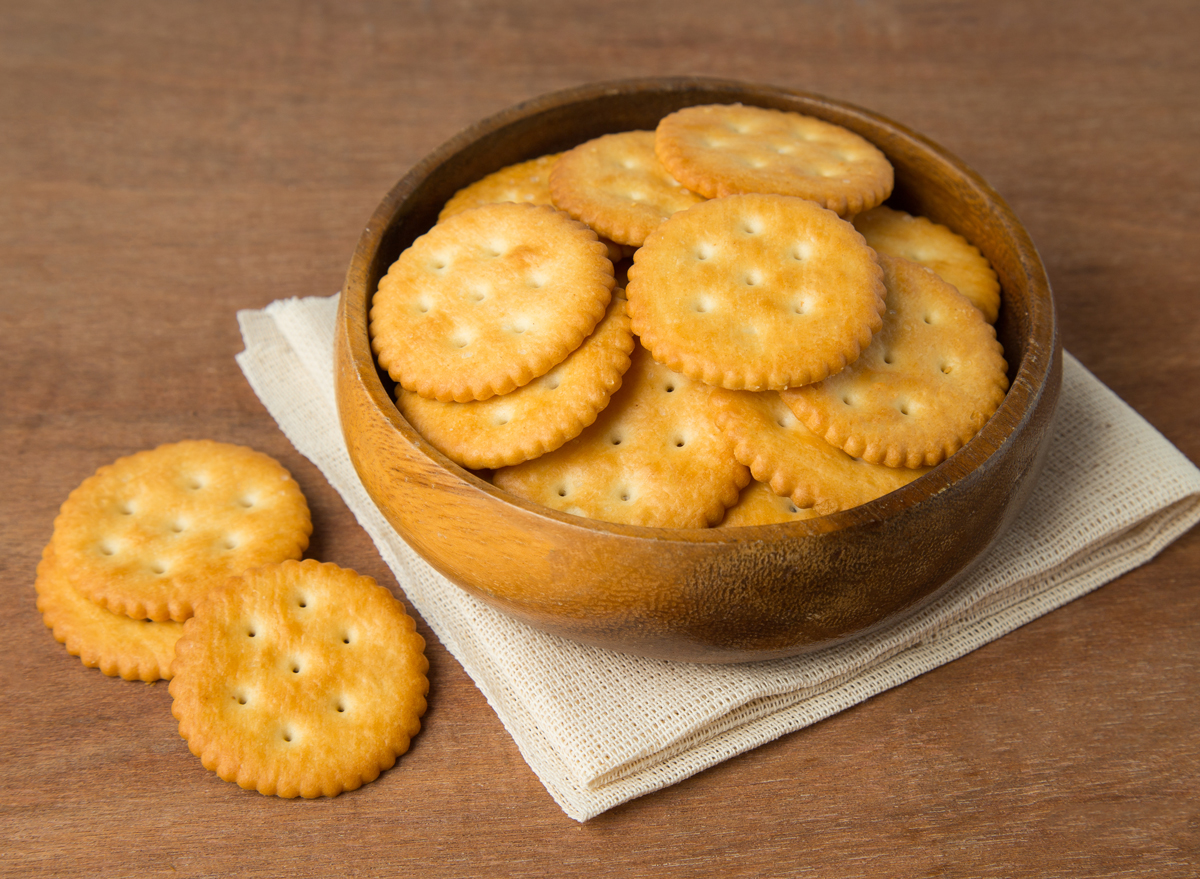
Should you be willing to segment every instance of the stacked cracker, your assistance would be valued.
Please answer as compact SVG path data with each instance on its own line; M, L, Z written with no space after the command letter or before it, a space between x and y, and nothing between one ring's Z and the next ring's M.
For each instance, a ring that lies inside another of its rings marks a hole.
M400 256L380 284L371 312L372 343L380 363L397 383L398 408L437 449L515 495L573 514L616 522L666 527L759 524L823 515L868 502L917 478L968 442L997 408L1007 389L1006 364L992 325L1000 309L997 275L979 251L945 226L886 207L893 183L893 168L879 149L849 130L801 114L733 104L690 107L663 118L655 130L607 134L568 151L504 169L462 190L447 204L437 225Z
M208 440L167 444L102 467L72 492L62 507L36 575L37 606L56 639L88 666L130 680L168 679L180 733L206 768L241 786L284 797L334 795L374 779L404 753L420 726L428 686L423 642L413 621L387 589L350 570L301 558L312 530L309 507L297 483L277 461L252 449Z
M107 675L146 681L169 679L174 644L203 598L231 576L256 566L300 557L308 545L312 527L307 503L297 483L281 465L266 455L244 447L209 441L191 441L165 445L120 459L101 468L73 490L61 508L37 575L38 606L56 638L90 667L98 667Z

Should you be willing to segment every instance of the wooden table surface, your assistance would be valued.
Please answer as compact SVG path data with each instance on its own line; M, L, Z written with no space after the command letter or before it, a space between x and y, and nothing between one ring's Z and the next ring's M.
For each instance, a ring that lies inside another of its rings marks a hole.
M337 290L361 228L384 193L419 158L472 121L537 94L590 81L662 74L701 74L777 84L855 102L927 134L979 170L1008 201L1038 243L1054 288L1066 347L1194 461L1200 461L1200 10L1194 2L839 3L425 0L421 2L52 2L0 4L0 765L0 874L84 876L1029 876L1200 876L1200 531L1193 530L1144 567L956 662L676 785L578 825L554 805L469 677L427 629L432 687L424 728L398 766L359 791L329 800L287 801L243 791L204 770L177 734L166 685L123 682L86 668L54 641L34 607L34 569L60 503L85 476L121 455L178 439L206 437L250 445L277 457L296 475L315 512L311 556L355 568L395 588L397 583L336 493L282 435L238 370L236 310Z

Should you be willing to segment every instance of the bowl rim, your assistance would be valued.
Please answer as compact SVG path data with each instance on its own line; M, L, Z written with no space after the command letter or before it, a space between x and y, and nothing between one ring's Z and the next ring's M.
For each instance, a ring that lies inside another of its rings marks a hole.
M931 151L977 194L1012 243L1030 288L1026 348L1015 371L1009 361L1010 386L997 410L968 443L930 471L897 490L862 505L812 519L760 525L678 528L624 524L569 514L508 493L445 456L407 422L384 387L374 358L352 358L357 378L387 422L403 439L456 481L500 504L516 506L528 514L549 519L562 526L625 537L698 543L738 543L785 536L808 537L878 523L930 499L968 477L1009 441L1032 417L1062 354L1053 295L1040 256L1027 231L1001 196L971 166L929 138L878 113L814 93L772 85L701 76L665 76L598 81L554 91L516 103L459 131L412 166L381 200L355 246L340 297L338 327L348 342L365 341L369 353L369 305L375 291L369 288L370 267L389 228L403 204L430 175L476 141L526 119L585 100L644 92L735 91L749 104L756 97L782 97L882 128L923 151Z

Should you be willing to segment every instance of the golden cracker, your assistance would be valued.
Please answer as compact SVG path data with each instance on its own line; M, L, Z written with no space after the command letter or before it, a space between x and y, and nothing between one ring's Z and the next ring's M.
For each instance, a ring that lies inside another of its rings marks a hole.
M461 189L443 206L438 218L439 222L471 208L489 204L508 202L554 206L550 188L550 173L561 154L555 153L503 168ZM631 255L630 247L601 237L607 249L609 259L614 263Z
M905 258L930 268L944 280L951 284L980 310L989 323L995 323L999 313L1000 283L990 263L976 247L946 226L881 205L854 217L853 224L863 235L868 245L880 253Z
M371 342L379 362L403 389L443 401L481 400L511 391L548 371L582 343L605 313L615 281L607 250L592 230L551 207L503 202L470 209L437 224L404 251L381 280L371 308Z
M183 623L170 621L160 622L133 619L104 609L87 599L72 585L56 561L53 545L48 545L38 566L36 579L37 607L46 626L51 629L55 640L64 645L68 653L79 658L86 667L98 669L107 676L150 682L169 678L175 643L182 633Z
M733 389L776 390L818 381L852 363L879 328L884 308L882 274L874 253L851 224L810 201L788 196L751 194L712 199L678 213L662 224L635 254L626 291L634 332L661 363L696 380Z
M843 216L851 216L883 202L892 191L894 175L890 162L875 145L845 128L800 113L736 104L690 106L662 118L656 129L656 154L663 165L685 188L710 198L749 192L774 193L810 199Z
M465 210L487 204L506 202L553 205L549 185L550 172L560 155L555 153L505 167L461 189L443 206L438 218L439 222Z
M407 751L426 708L428 662L413 620L387 589L351 570L310 560L263 566L231 579L198 608L177 644L170 692L181 735L205 767L241 787L280 797L334 796L373 780Z
M815 385L783 391L784 401L813 432L853 456L891 467L914 467L938 464L970 440L1002 402L1008 385L1002 347L978 309L932 271L908 260L880 255L887 287L887 311L883 328L856 363L838 375Z
M738 502L728 510L719 527L734 527L778 524L816 518L822 515L814 509L798 507L791 498L778 495L766 483L753 481L741 491Z
M260 564L300 557L307 547L312 528L308 506L298 484L275 459L247 447L204 440L167 444L123 458L101 468L72 492L56 517L52 540L58 561L73 585L87 598L105 609L137 619L185 621L207 593L230 575Z
M707 404L710 388L664 368L639 346L635 348L623 384L596 421L578 437L553 452L515 466L496 470L493 483L512 494L571 514L613 522L662 527L707 527L720 521L726 508L737 502L739 489L749 481L749 472L734 460L729 443L716 427Z
M683 188L662 166L655 154L655 135L653 131L627 131L602 136L586 142L563 154L550 173L550 190L555 205L594 229L599 234L623 245L640 246L649 233L674 213L702 201L702 197Z
M623 299L613 298L607 315L582 345L546 374L506 394L494 396L486 400L460 403L432 400L398 388L396 398L400 412L422 436L451 459L468 468L487 469L516 464L556 449L592 423L621 384L634 343Z
M823 440L797 419L778 394L773 392L760 393L716 389L711 398L717 423L733 443L735 457L749 468L755 480L768 484L774 494L789 498L798 508L811 510L813 515L824 515L864 504L908 484L928 470L891 468L854 458Z

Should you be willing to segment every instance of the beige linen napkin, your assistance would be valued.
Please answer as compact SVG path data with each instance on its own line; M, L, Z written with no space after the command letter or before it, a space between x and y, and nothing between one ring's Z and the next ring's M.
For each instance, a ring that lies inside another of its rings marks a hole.
M723 760L822 719L973 650L1146 562L1200 519L1200 470L1068 354L1056 432L1042 479L1014 526L965 582L916 615L878 633L800 658L725 667L641 659L585 646L535 631L478 603L432 570L402 541L366 495L349 460L337 420L332 367L335 297L277 301L263 310L237 314L246 347L237 359L249 382L294 446L322 470L374 541L413 606L476 682L553 798L571 818L583 821L623 802L673 784Z

